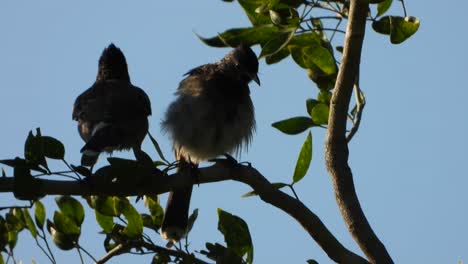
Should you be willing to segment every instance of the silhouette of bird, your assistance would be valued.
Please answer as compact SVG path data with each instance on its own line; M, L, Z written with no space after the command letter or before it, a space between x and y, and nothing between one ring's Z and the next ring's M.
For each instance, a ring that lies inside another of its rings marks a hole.
M86 143L81 150L83 154L82 163L91 160L91 164L83 164L89 166L94 164L99 154L104 151L110 153L115 150L125 150L132 149L139 152L143 140L148 130L148 116L151 115L151 106L149 98L145 92L131 83L125 57L121 50L111 43L102 53L99 60L98 71L96 80L91 87L78 96L74 104L72 118L78 122L78 130L81 137Z
M197 166L199 162L217 157L222 154L239 152L250 143L255 129L254 107L250 97L249 82L253 80L261 85L257 75L258 69L258 60L254 52L248 46L241 44L229 53L221 60L215 63L199 66L189 71L186 78L181 81L178 88L175 101L169 106L162 124L163 129L171 136L176 157L179 161L179 173L195 173L192 168ZM173 190L169 196L161 229L161 234L164 239L174 242L184 237L187 231L188 214L192 189L192 185L189 187Z

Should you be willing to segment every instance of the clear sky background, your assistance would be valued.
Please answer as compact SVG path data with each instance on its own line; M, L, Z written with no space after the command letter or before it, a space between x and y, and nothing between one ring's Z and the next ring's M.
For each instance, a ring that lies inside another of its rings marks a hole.
M401 45L391 45L387 37L374 32L368 24L362 57L361 85L368 99L360 130L350 145L350 162L361 204L374 230L386 246L396 263L456 263L460 259L468 262L468 197L466 193L468 184L466 168L468 143L466 64L468 60L465 13L468 8L467 1L413 1L407 0L409 14L421 18L421 26L416 35ZM30 130L40 126L44 134L56 137L66 144L66 159L73 164L79 164L79 150L83 145L71 116L74 99L94 82L97 69L97 61L103 49L112 41L124 51L133 83L146 91L151 99L153 110L150 128L168 156L171 152L169 138L161 133L159 123L184 73L195 66L220 59L228 50L207 47L197 39L194 32L210 37L228 28L248 26L249 22L238 4L212 0L186 1L1 1L0 7L0 118L2 125L0 135L0 159L22 156L25 138ZM191 208L199 208L199 216L191 235L191 249L202 250L205 242L224 242L218 230L216 208L220 207L245 219L249 226L254 244L255 263L302 263L311 258L323 263L333 263L293 218L255 198L240 198L249 188L233 181L195 187ZM305 73L289 59L269 67L262 61L260 65L261 87L251 84L252 98L256 108L257 132L248 153L242 154L242 160L248 160L272 182L289 182L292 176L296 158L306 134L287 136L271 127L271 123L290 117L305 114L305 98L315 97L318 90ZM330 179L325 169L323 155L324 129L313 129L313 160L307 176L296 186L299 196L345 246L362 255L346 229L336 204ZM88 211L80 243L98 258L105 253L92 212ZM23 232L16 250L16 257L29 264L33 258L39 263L48 263L27 232ZM64 252L52 247L60 263L79 263L76 252ZM149 263L150 257L126 256L116 258L109 263ZM52 198L45 198L49 218L56 207ZM9 195L0 195L0 206L10 205L14 201ZM152 157L158 157L147 139L143 147ZM402 15L399 3L394 3L393 14ZM128 154L117 153L118 157L133 157ZM161 242L155 233L149 233L155 240Z

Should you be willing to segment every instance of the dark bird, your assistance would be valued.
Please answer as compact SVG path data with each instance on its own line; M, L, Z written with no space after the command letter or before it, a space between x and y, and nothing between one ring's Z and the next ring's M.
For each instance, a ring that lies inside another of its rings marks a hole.
M225 56L222 60L212 64L208 64L197 67L189 71L186 78L182 80L176 93L177 98L168 108L162 126L171 136L176 157L179 161L179 169L182 173L183 169L196 167L198 163L228 153L238 153L250 143L255 129L254 107L250 97L249 82L253 80L261 85L257 75L258 69L258 61L254 52L247 46L241 44ZM190 187L174 190L170 193L161 230L162 237L171 242L177 241L184 237L187 231L188 214L192 189L192 184Z
M77 97L74 106L72 118L78 122L78 130L81 137L86 143L81 150L85 159L86 155L95 161L100 153L105 151L110 153L115 150L123 150L132 149L136 151L140 150L142 142L148 130L148 116L151 115L151 107L149 98L145 92L131 83L125 57L121 50L111 43L103 52L99 60L98 71L96 80L92 86Z

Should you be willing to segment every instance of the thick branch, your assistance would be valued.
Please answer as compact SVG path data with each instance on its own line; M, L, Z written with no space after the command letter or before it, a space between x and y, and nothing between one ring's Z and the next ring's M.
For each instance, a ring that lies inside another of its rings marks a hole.
M300 223L310 236L318 243L331 259L338 263L368 263L365 259L348 250L335 238L318 217L312 212L300 201L275 188L269 181L254 168L247 166L237 165L233 167L227 167L221 164L216 164L210 167L200 168L199 184L230 180L238 181L248 185L258 193L261 199L287 213ZM120 195L124 196L148 194L158 194L167 192L174 188L179 188L189 184L193 181L188 174L176 174L166 177L156 177L147 184L135 186L130 186L126 183L124 187L116 183L97 184L97 185L76 181L68 181L38 180L39 193L51 195ZM13 192L14 178L0 178L0 192Z
M329 125L327 133L325 151L326 165L332 179L335 191L335 195L340 211L349 230L355 240L372 263L393 263L393 262L385 247L380 241L373 231L364 214L358 200L354 186L352 173L348 163L348 147L346 139L346 119L353 88L359 69L362 45L364 37L366 19L368 8L368 1L364 0L351 0L350 5L349 18L346 32L344 50L339 72L333 94L330 107Z

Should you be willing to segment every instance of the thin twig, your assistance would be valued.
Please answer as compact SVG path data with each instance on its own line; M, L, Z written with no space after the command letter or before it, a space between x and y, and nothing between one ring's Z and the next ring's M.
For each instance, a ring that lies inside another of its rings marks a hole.
M354 90L356 101L356 116L353 121L354 124L347 136L345 140L349 143L352 139L358 130L360 126L363 111L366 103L365 99L362 95L362 92L359 86L358 80L354 86Z
M38 236L42 239L43 239L50 254L54 261L55 264L56 262L53 252L52 252L47 240L45 236L45 233L43 229L41 229L42 235L41 237L38 233Z
M297 200L300 200L293 186L293 184L291 184L287 186L291 189L291 190L293 194Z
M100 260L96 261L96 264L101 264L105 263L113 257L121 254L125 251L129 250L129 247L123 244L119 244L116 246L111 250L103 257Z
M330 28L321 28L317 30L325 31L329 31L336 32L344 34L346 33L346 31L338 29ZM300 30L296 31L296 33L305 33L309 31L310 30Z
M400 2L401 2L404 14L405 18L407 15L406 7L404 1L404 0L400 0Z
M47 257L47 259L48 257L50 261L55 264L56 263L54 259L50 256L49 255L45 249L41 246L37 238L35 240L37 245Z
M80 260L82 264L84 264L83 256L82 255L79 247L78 244L76 248L80 259Z
M84 248L80 245L78 243L78 247L95 262L97 262L97 260Z
M69 169L73 172L74 172L74 174L79 178L77 179L81 179L81 177L68 163L65 159L62 159L62 160Z
M341 23L342 23L342 19L340 19L337 23L335 27L335 30L337 30ZM334 31L333 32L330 38L329 42L331 43L335 35L336 31Z

